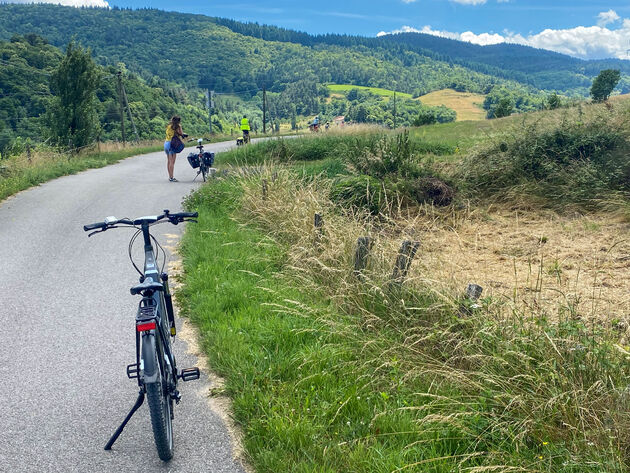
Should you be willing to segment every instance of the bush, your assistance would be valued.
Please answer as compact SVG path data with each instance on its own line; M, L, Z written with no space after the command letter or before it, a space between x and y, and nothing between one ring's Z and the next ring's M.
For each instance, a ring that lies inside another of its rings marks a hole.
M337 204L355 209L361 209L366 210L373 215L377 215L383 213L387 210L389 204L394 201L398 193L396 185L388 181L380 181L372 177L365 175L340 178L332 187L330 195L331 200Z
M467 158L458 174L464 188L470 193L479 197L501 194L504 198L511 195L510 190L529 194L552 206L561 206L571 203L589 207L617 192L625 193L630 191L630 164L625 156L630 145L621 130L606 120L597 120L586 124L563 122L548 128L535 124L526 128L523 132L497 142Z
M363 145L355 141L348 143L344 151L344 156L358 174L363 174L380 179L390 176L406 178L420 175L418 163L413 146L406 131L392 137L385 135L380 136L376 135L370 137Z

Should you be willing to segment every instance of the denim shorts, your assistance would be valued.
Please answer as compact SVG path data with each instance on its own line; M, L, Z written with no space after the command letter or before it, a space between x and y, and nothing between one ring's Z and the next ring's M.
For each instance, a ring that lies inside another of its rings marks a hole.
M172 154L171 151L171 142L169 141L165 141L164 146L164 150L167 155Z

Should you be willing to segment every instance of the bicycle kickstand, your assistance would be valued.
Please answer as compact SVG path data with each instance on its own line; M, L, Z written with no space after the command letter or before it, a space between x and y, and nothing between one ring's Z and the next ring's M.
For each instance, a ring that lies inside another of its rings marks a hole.
M124 428L129 421L133 415L140 407L143 403L145 398L145 393L142 388L139 392L136 402L128 414L125 419L112 436L106 445L104 449L106 450L110 450L115 442L121 434Z

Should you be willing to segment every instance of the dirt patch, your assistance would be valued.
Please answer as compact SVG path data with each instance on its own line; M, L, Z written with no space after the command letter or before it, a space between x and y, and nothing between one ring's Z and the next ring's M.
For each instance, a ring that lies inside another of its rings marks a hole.
M484 294L505 302L525 313L535 308L536 312L555 317L580 317L615 323L619 321L630 322L630 240L628 236L629 224L613 217L604 215L577 216L559 216L554 213L527 213L505 210L464 210L448 216L428 208L409 227L421 236L422 246L412 270L412 277L431 281L447 290L463 290L471 281L484 287Z

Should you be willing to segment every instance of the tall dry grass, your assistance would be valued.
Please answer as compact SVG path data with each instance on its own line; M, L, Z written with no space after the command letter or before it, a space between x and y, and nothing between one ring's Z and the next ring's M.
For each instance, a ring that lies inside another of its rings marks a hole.
M488 216L475 216L471 209L439 211L428 206L413 214L398 208L393 198L389 213L378 218L336 206L329 200L330 184L326 179L300 180L287 170L264 167L260 174L243 176L242 221L255 224L287 248L288 259L283 277L318 299L330 301L335 311L322 313L288 301L280 310L317 318L359 355L353 362L357 372L371 372L370 376L356 381L370 386L374 393L397 393L405 398L391 411L378 413L369 422L375 426L383 415L395 416L396 409L413 414L417 443L446 436L455 438L457 446L447 458L423 459L400 470L421 471L424 462L456 462L458 471L478 472L545 471L561 472L596 471L626 471L630 430L628 383L630 353L623 346L623 323L612 325L584 315L576 297L566 293L556 299L542 297L552 277L541 258L539 267L533 258L524 288L518 281L520 269L506 259L497 271L516 278L506 295L492 292L475 306L464 298L461 266L470 256L471 234L461 229ZM423 246L403 287L391 283L392 266L402 239L418 239ZM369 234L374 240L369 266L359 278L352 271L356 239ZM321 236L313 226L313 213L322 213L325 223ZM440 244L451 249L437 257L428 257ZM482 277L482 263L476 271L463 272L465 278ZM261 178L268 180L268 195L261 194ZM534 298L520 297L527 287L536 294ZM492 245L493 236L490 232L483 244ZM405 448L411 451L418 445L412 440ZM600 288L592 286L594 302ZM406 430L391 435L409 436Z

